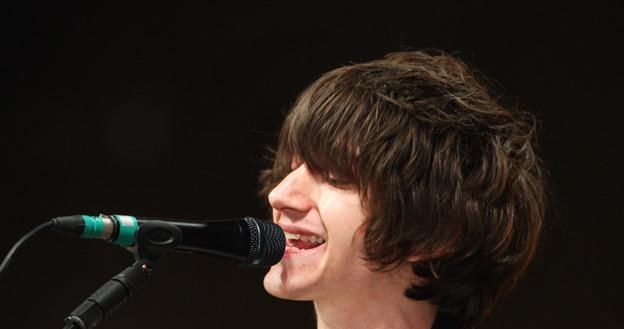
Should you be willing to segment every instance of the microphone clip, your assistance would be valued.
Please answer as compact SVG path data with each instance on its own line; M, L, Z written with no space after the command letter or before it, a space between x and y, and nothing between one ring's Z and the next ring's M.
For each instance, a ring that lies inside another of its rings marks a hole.
M136 235L136 245L129 249L134 253L136 261L144 260L155 261L163 252L174 249L183 241L183 231L178 227L168 222L159 220L152 220L143 223L139 226Z

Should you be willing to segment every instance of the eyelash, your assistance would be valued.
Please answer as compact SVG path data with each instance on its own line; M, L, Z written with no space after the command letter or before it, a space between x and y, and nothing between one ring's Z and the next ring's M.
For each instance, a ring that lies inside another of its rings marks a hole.
M330 185L337 188L343 188L348 186L349 184L348 182L344 180L338 179L334 177L331 174L326 176L325 178L326 182Z
M334 174L328 173L330 174L325 174L323 178L328 184L336 188L338 188L342 189L347 187L351 184L348 181L336 178ZM297 162L292 162L290 168L289 172L291 172L298 168L301 164Z

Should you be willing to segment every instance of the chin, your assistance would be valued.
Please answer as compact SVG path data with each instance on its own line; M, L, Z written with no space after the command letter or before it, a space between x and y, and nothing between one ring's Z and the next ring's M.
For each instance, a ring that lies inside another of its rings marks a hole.
M281 264L274 265L265 276L263 282L265 290L272 296L282 299L298 301L309 301L314 299L311 293L312 289L311 285L307 284L304 282L293 282L293 278L288 278L284 268Z

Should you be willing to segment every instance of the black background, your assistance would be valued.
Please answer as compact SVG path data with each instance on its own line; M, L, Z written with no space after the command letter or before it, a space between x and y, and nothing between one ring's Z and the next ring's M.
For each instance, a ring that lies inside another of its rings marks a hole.
M0 245L2 256L21 235L43 221L60 215L101 213L188 219L214 219L267 214L255 191L265 145L272 145L282 118L300 90L326 71L345 64L382 57L387 52L410 48L438 48L455 53L501 83L508 94L540 118L540 151L551 174L556 201L550 211L545 238L536 259L516 291L503 301L482 328L621 328L618 316L622 309L622 178L621 135L623 95L622 4L618 1L594 2L582 6L564 2L451 2L439 4L381 2L374 6L293 1L289 4L228 4L212 2L197 8L180 4L138 6L32 3L4 7L1 63L6 95L3 99L2 132L5 164ZM261 283L264 270L242 270L229 262L197 255L169 255L158 261L154 275L133 299L104 322L100 328L241 328L252 326L279 328L313 328L312 304L277 300L264 292ZM98 286L131 263L131 255L120 248L45 231L24 247L0 282L0 319L2 328L62 328L62 319Z

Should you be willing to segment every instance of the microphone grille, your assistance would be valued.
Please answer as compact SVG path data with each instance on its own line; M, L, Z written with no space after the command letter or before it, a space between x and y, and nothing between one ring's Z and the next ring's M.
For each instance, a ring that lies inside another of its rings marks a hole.
M245 220L249 228L251 235L251 242L249 260L248 266L261 268L264 267L269 267L279 262L282 258L285 252L286 240L283 230L277 225L271 222L264 220L257 220L250 217L246 217Z

